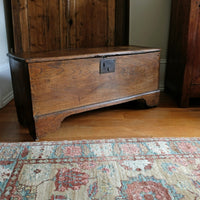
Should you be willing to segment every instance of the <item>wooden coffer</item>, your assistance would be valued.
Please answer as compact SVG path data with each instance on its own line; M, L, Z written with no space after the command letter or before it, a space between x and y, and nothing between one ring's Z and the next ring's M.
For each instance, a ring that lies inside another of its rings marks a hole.
M159 66L160 50L129 46L125 47L110 47L62 50L51 52L35 53L9 54L15 100L19 120L21 124L28 127L33 138L36 139L47 133L56 131L59 127L64 118L70 115L103 107L131 101L138 99L144 99L148 106L156 106L159 99L159 91L158 87L159 79Z

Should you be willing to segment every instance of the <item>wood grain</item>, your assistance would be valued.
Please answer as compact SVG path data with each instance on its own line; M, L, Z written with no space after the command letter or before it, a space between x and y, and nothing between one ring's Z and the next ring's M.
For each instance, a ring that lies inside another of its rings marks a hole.
M198 97L199 93L194 94L196 90L192 89L196 85L200 84L200 59L199 55L200 51L199 27L200 21L200 14L199 16L200 8L200 1L184 0L186 1L176 0L172 2L172 9L170 31L169 38L169 42L168 63L166 71L166 90L175 96L178 100L180 106L185 107L189 106L190 100L194 96Z
M129 36L127 31L129 24L125 13L129 13L129 0L122 1L116 0L71 0L18 0L20 1L12 0L8 0L11 1L13 19L14 41L14 53L25 52L37 52L70 48L111 46L120 45L128 45L127 39Z
M159 53L151 53L143 55L135 55L123 56L109 57L109 59L116 59L116 69L114 73L100 74L99 71L100 58L74 60L55 62L33 63L29 65L29 69L33 107L34 116L47 114L51 112L56 112L61 110L73 108L113 100L157 90L158 89L159 65L158 61Z
M47 51L56 49L60 49L60 28L59 23L60 25L59 10L59 1L57 0L52 1L44 0L38 0L30 1L28 0L28 9L27 16L28 14L29 31L30 51L32 52L43 51Z
M109 40L111 40L110 37L114 37L114 33L115 29L114 27L110 27L109 25L115 26L115 24L111 23L114 19L112 19L116 16L111 13L115 12L115 8L111 10L110 11L111 7L110 4L116 2L112 0L110 1L103 0L99 1L83 0L78 0L80 1L76 1L76 14L75 18L76 22L76 37L77 43L76 47L91 47L108 46L108 39ZM112 42L109 46L114 45ZM110 33L110 28L112 31L111 35ZM109 22L110 19L110 23Z
M141 54L158 52L161 50L157 49L144 47L136 46L116 46L114 47L109 47L89 48L70 48L68 49L43 52L36 52L32 53L28 52L22 53L9 54L9 56L17 60L19 60L23 62L32 63L40 62L57 61L81 59L90 58L96 58L112 56L129 55Z
M97 103L94 105L90 105L79 107L77 107L65 110L55 113L46 114L46 115L35 116L35 124L37 135L37 139L39 139L45 135L52 132L56 132L59 127L60 129L61 124L65 118L71 115L84 112L93 110L106 107L120 104L140 99L144 101L148 107L153 107L157 106L159 102L160 92L159 90L151 92L150 92L137 95L114 100L109 100L111 101Z
M27 8L28 10L27 0L18 0L20 1L11 0L12 17L13 23L13 34L14 46L13 48L14 52L18 53L19 52L26 52L30 50L29 45L30 47L29 40L29 25L27 11L28 13ZM22 22L23 20L23 24Z

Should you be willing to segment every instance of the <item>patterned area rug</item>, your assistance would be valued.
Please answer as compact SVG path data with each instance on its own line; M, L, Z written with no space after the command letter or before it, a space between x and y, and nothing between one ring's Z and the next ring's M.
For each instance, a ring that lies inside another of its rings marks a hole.
M168 200L172 199L177 200L181 199L190 200L200 200L200 138L163 138L151 139L147 139L128 139L76 141L29 143L18 143L10 144L0 143L0 199L47 200L59 200L63 199L70 200L126 200Z

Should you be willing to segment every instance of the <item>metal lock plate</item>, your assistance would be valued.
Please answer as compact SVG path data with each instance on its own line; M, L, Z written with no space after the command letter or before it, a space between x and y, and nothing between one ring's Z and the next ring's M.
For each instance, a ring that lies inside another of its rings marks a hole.
M100 74L107 73L115 72L115 59L101 59L100 62Z

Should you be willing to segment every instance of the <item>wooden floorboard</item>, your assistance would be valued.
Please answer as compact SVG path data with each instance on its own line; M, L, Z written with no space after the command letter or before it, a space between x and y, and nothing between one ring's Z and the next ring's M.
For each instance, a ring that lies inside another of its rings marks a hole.
M139 102L134 102L127 104L102 109L79 114L66 118L63 122L60 129L53 133L49 133L39 140L41 141L75 140L86 139L96 139L119 138L146 137L200 137L200 106L193 105L189 108L179 108L173 99L162 92L158 107L149 109L145 108L143 103ZM14 101L11 101L7 106L0 110L0 142L18 142L33 141L27 130L18 124Z

